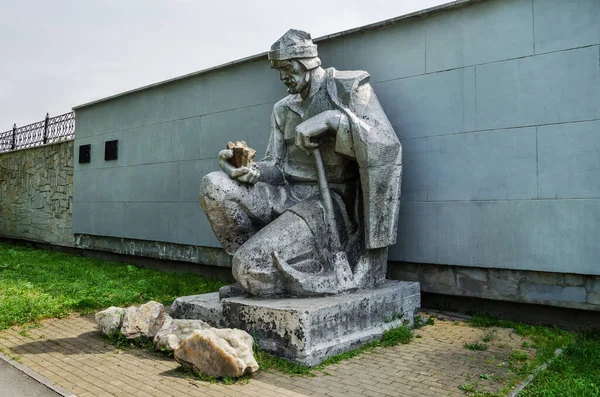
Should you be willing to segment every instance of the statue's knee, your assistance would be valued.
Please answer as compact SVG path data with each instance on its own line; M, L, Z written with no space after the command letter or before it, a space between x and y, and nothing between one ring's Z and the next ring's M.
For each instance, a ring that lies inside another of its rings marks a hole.
M228 175L221 171L217 171L208 174L203 177L200 187L200 200L225 201L231 199L238 187L236 182L231 179Z

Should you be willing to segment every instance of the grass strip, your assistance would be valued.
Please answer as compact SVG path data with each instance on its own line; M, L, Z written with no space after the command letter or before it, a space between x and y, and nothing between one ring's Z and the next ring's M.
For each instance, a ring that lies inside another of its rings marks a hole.
M519 395L523 397L600 397L600 330L580 333L546 369L538 374L533 380Z
M125 307L154 300L169 306L176 297L217 291L225 283L191 274L174 273L141 268L127 264L103 261L74 255L0 243L0 331L14 326L37 322L41 319L53 317L63 317L72 312L89 313L113 306Z
M464 390L474 397L483 396L503 396L514 388L516 384L524 379L545 363L552 362L547 368L536 375L531 383L518 394L522 397L593 397L600 396L600 331L590 331L577 334L554 327L537 326L476 314L469 322L472 326L485 328L492 327L512 328L515 333L531 340L535 349L535 355L532 361L526 361L527 356L521 352L513 352L509 359L514 372L504 388L498 394L483 393L476 390ZM562 354L555 358L555 351L562 348Z

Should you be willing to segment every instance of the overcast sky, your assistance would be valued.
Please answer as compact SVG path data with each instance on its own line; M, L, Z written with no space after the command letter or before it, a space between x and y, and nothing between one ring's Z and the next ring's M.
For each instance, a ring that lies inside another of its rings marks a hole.
M290 27L310 32L314 38L405 14L449 2L449 0L310 0L298 1L242 0L0 0L0 131L9 130L16 121L18 126L38 121L48 112L51 116L68 112L74 106L128 90L263 52Z

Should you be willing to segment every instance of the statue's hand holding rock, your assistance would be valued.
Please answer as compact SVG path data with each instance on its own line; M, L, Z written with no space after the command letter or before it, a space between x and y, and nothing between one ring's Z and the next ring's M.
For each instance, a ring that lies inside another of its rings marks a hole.
M219 163L222 170L231 178L247 184L255 184L258 180L260 176L260 170L257 164L252 161L256 152L254 149L249 148L245 142L240 141L235 143L230 142L227 144L227 148L219 152Z

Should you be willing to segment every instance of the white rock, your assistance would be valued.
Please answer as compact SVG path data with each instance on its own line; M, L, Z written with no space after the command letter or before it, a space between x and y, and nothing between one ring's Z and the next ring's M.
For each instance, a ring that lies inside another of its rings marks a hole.
M95 319L102 333L106 335L110 335L119 332L126 310L127 309L112 306L106 309L95 314Z
M173 351L180 347L181 341L185 339L198 330L202 330L212 328L209 324L201 320L173 319L169 317L165 322L154 338L153 342L156 350L169 350Z
M169 316L165 313L163 305L154 301L151 301L145 304L137 306L133 306L126 309L120 332L129 339L137 338L142 336L152 339L161 328Z
M197 331L182 341L180 346L175 352L174 357L179 364L192 366L195 370L208 376L223 377L238 377L244 374L250 374L256 372L259 367L253 355L253 338L244 331L236 329L220 329L212 328Z

